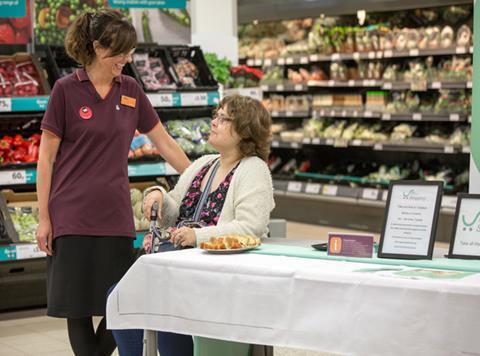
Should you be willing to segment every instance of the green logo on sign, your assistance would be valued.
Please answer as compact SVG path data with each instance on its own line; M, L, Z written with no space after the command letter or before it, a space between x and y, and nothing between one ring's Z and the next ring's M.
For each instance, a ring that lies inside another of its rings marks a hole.
M473 226L477 221L480 216L480 212L477 212L477 213L471 223L468 222L465 214L462 214L463 231L468 231L466 230L473 231Z

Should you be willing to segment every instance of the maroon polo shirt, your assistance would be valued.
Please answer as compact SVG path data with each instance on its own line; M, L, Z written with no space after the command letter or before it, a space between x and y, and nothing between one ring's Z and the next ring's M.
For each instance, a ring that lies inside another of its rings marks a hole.
M135 130L145 133L153 129L159 122L159 117L141 88L133 78L122 75L116 78L108 95L103 99L99 96L83 68L74 73L57 81L53 88L48 106L41 125L42 130L48 130L62 139L54 165L49 202L49 209L54 238L65 235L109 236L136 237L130 198L128 172L128 152Z

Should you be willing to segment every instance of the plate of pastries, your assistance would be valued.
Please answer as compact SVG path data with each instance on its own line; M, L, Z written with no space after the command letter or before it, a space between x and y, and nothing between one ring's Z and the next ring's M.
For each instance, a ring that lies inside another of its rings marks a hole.
M212 237L207 241L200 243L200 248L206 252L219 254L238 253L251 250L256 248L260 246L261 242L260 238L255 237L246 235L225 235L227 236Z

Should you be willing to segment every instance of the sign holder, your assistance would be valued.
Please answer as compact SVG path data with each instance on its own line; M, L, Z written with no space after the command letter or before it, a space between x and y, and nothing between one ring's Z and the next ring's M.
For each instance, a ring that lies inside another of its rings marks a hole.
M434 243L443 191L443 182L439 181L397 181L391 183L389 188L386 208L378 252L378 258L419 259L432 259Z
M449 251L447 258L472 259L480 259L480 236L480 194L475 194L459 193L457 199L457 203Z

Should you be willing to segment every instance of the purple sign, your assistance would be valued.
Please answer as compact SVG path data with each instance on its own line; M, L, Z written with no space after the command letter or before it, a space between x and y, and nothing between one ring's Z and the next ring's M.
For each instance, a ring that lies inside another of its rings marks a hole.
M336 256L357 257L372 258L373 252L373 245L374 239L373 235L369 235L336 233L329 233L328 248L328 255Z

